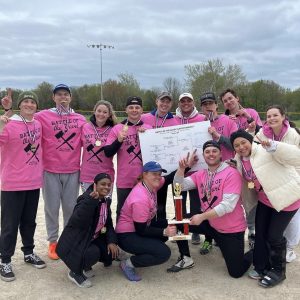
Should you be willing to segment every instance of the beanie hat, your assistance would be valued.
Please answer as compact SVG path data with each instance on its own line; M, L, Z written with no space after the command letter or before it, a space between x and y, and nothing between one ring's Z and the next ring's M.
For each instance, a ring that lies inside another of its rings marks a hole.
M22 101L26 99L30 99L34 100L37 105L38 108L39 103L37 95L34 92L30 91L25 91L21 93L18 98L18 104L17 102L18 109Z
M237 131L232 133L230 137L230 141L233 147L234 140L237 138L241 137L247 139L251 144L253 141L253 136L246 131L242 129L240 129Z

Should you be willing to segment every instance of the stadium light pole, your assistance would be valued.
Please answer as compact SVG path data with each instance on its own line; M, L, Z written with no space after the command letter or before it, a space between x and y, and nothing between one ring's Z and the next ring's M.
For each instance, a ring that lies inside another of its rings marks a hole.
M101 96L101 100L103 100L103 82L102 80L103 76L102 59L102 50L105 49L114 49L114 46L112 45L108 45L100 43L101 44L88 44L87 47L90 48L95 48L100 50L100 61L101 77L100 90Z

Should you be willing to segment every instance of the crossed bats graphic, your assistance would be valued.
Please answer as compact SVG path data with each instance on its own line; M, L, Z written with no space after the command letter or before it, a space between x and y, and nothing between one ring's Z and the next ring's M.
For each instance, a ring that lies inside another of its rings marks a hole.
M70 149L74 150L73 146L68 142L75 137L76 133L74 132L68 137L66 139L63 137L65 133L66 132L60 131L54 136L58 139L62 139L63 140L63 144L62 142L58 147L55 148L58 149L64 145L65 144L67 144L70 148Z
M38 162L39 162L39 160L37 156L36 157L37 152L38 148L39 150L40 144L38 144L35 150L36 151L33 151L31 149L32 144L30 142L24 149L24 150L27 154L29 151L32 151L32 155L26 162L27 163L28 163L35 157Z
M93 149L95 148L93 144L91 144L87 147L87 151L90 152L94 153L93 154L88 160L87 158L87 161L91 160L94 156L95 157L101 162L103 162L99 156L98 158L98 154L105 149L102 146L99 150L98 149L95 153Z

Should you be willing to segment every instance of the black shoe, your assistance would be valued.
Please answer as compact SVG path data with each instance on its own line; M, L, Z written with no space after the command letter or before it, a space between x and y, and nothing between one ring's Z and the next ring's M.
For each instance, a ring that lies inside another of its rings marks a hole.
M1 280L8 282L13 281L15 280L15 276L12 270L12 266L11 263L1 263L0 266Z
M45 268L46 267L46 263L38 256L36 254L32 253L33 254L25 255L24 258L25 263L31 264L33 266L39 269Z
M88 288L92 286L92 285L91 281L87 279L84 275L80 275L75 273L71 271L68 274L68 278L73 282L79 287L84 288Z

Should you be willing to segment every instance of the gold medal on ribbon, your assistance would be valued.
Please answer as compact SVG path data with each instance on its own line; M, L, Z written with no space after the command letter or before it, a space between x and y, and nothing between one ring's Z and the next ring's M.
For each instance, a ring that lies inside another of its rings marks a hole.
M106 227L103 227L101 230L101 234L105 234L107 230Z
M249 181L251 182L248 182L248 188L250 189L254 189L255 186L253 181Z
M96 140L95 142L95 146L99 147L100 145L101 147L101 141L100 140Z
M128 127L127 122L123 127L123 131L126 132L128 131Z

